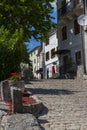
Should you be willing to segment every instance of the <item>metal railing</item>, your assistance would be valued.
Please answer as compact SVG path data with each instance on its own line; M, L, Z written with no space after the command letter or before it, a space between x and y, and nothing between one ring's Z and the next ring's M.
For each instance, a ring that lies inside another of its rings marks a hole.
M74 9L78 4L82 3L83 0L70 0L70 2L68 2L63 6L59 9L58 10L58 17L61 18L59 17L63 16Z

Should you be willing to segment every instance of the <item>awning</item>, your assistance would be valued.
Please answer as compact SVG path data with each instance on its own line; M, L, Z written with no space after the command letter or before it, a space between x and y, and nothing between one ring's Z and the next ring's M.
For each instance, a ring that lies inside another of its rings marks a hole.
M60 54L58 55L66 54L70 52L70 50L66 49L60 50L60 49L56 51L55 50L54 54Z

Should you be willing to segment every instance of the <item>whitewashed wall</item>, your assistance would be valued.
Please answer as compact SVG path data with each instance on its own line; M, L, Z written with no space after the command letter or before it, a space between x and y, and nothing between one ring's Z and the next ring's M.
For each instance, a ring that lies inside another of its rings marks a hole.
M56 70L56 65L57 65L59 65L59 62L58 57L56 54L54 58L51 58L51 50L55 48L55 52L57 49L58 45L58 41L57 36L55 31L53 34L53 36L52 34L49 38L49 44L47 45L45 45L45 56L48 51L49 53L49 59L47 62L45 59L45 78L47 78L47 69L49 69L49 78L52 77L52 66L55 66L55 70ZM55 65L53 65L54 62L57 64Z

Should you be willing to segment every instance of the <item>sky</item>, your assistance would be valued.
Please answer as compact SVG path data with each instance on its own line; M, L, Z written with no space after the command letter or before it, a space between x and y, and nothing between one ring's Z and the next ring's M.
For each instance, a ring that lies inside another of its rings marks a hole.
M37 41L33 38L29 41L31 42L27 42L24 44L26 44L29 51L29 52L36 47L41 45L41 43ZM54 8L53 14L52 12L51 15L52 16L56 19L53 19L53 22L57 23L56 15L57 17L56 12L56 2L53 2L52 5Z

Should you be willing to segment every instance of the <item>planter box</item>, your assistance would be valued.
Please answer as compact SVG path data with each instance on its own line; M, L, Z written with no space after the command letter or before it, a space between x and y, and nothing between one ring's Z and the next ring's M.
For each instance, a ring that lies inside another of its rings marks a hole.
M10 86L17 89L22 91L23 92L24 92L25 86L24 85L24 81L23 80L15 81L11 81L10 79L9 84Z
M22 107L23 109L22 104L22 96L24 95L22 95L24 91L24 87L25 89L24 85L24 81L22 80L14 82L12 81L4 80L6 81L2 81L1 86L1 100L7 103L12 103L12 113L20 112L21 114L22 111Z

